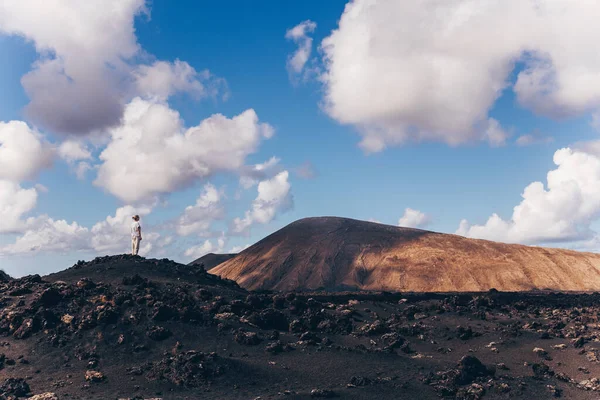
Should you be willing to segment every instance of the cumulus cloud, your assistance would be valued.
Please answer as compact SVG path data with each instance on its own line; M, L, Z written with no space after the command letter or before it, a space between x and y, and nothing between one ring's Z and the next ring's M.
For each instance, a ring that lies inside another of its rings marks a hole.
M79 225L75 222L69 223L64 220L55 220L46 216L31 219L28 222L28 228L23 235L17 238L15 242L4 247L0 248L0 255L5 254L18 254L37 253L41 251L48 252L64 252L73 250L89 249L89 230Z
M499 122L492 118L488 118L488 124L487 129L484 131L483 138L485 140L493 147L500 147L505 145L510 133L503 129Z
M220 93L227 93L225 81L221 78L214 77L208 70L198 72L186 62L176 60L172 63L161 61L157 61L150 65L140 65L134 72L136 82L137 92L141 95L149 98L156 97L160 99L165 100L178 92L186 92L197 98L210 96L212 97L216 96Z
M23 234L16 238L15 242L0 248L0 255L29 254L44 252L62 252L93 251L103 254L126 253L130 252L130 232L131 218L135 213L146 217L151 211L151 206L135 207L129 205L116 209L114 216L109 216L104 220L93 225L91 229L74 222L69 223L64 220L56 220L46 215L31 217L19 224ZM161 239L160 234L149 229L143 228L143 238L140 249L140 255L147 255L155 244L159 247L169 245L170 241Z
M129 68L126 62L134 57L139 49L134 30L134 18L145 10L145 0L93 0L82 2L65 2L58 0L5 0L0 5L0 32L21 36L33 42L40 57L32 71L23 77L22 83L31 100L26 110L32 120L55 132L80 133L104 128L118 123L122 114L123 104L123 84L128 78Z
M600 235L596 234L595 236L589 239L571 244L569 247L574 250L586 252L591 252L600 253Z
M60 145L58 149L58 153L61 158L67 162L70 163L81 160L87 160L92 158L91 152L87 148L84 143L78 141L72 140L67 140Z
M313 39L308 35L316 29L317 24L311 20L306 20L286 32L285 38L294 42L298 47L294 53L287 58L287 67L290 74L297 76L302 74L310 57L312 50Z
M184 130L179 113L164 103L144 100L136 97L126 108L123 120L120 126L110 129L111 140L99 157L102 163L99 167L98 174L95 184L104 188L117 197L127 202L134 202L149 198L155 195L170 192L187 186L197 179L207 178L216 172L225 171L234 172L243 167L246 157L256 151L261 140L272 137L273 128L267 124L260 122L254 110L250 109L230 119L220 114L216 114L202 121L199 125Z
M594 140L592 141L587 141L579 142L575 143L572 147L574 150L579 151L600 157L600 140Z
M181 236L187 236L192 234L196 234L200 236L205 236L210 235L210 230L214 221L224 218L225 214L225 210L221 202L222 198L222 194L211 184L206 184L201 195L198 198L195 205L186 207L185 211L178 219L176 226L176 232Z
M143 206L135 207L130 205L126 205L117 209L114 216L109 216L103 221L97 223L90 229L91 235L90 244L93 249L100 252L126 252L130 251L130 229L132 221L132 216L139 214L142 218L150 214L152 210L152 206ZM140 246L140 254L145 254L152 249L152 243L156 241L160 235L151 231L147 231L142 222L142 235L143 239Z
M399 226L413 228L422 228L428 225L431 221L431 217L421 211L410 208L406 208L402 217L399 219L398 224Z
M197 259L207 254L212 253L222 253L223 249L225 245L225 239L221 238L217 240L217 244L215 244L211 241L207 240L200 245L194 246L187 249L184 254L186 258L193 259Z
M595 234L589 225L600 215L600 158L596 155L568 148L564 148L555 152L553 160L557 168L548 172L546 188L542 182L534 182L528 185L522 194L522 202L514 208L512 217L506 220L494 213L484 225L472 225L466 220L462 220L456 233L464 236L513 243L535 244L555 242L564 242L591 239Z
M51 166L55 153L52 147L44 141L41 135L37 132L29 127L26 123L19 121L11 121L9 122L0 122L0 179L4 179L16 181L20 181L34 177L43 169Z
M356 126L362 137L361 147L370 152L383 150L386 146L397 145L410 141L439 141L454 145L485 137L488 126L488 112L505 88L512 87L521 105L537 113L552 117L575 115L598 109L600 105L600 59L589 52L598 31L597 21L600 16L600 4L562 0L523 1L519 0L477 2L469 0L444 2L429 0L417 2L354 0L347 4L336 30L321 42L324 71L319 78L324 84L324 110L339 123ZM524 65L513 86L508 79L518 61Z
M78 179L82 180L86 178L85 177L88 171L92 170L94 168L91 164L87 162L81 161L72 167L73 170Z
M282 168L279 164L281 160L275 156L263 163L243 167L240 172L240 185L245 189L249 189L257 185L262 180L268 179L280 172Z
M284 212L292 208L293 204L293 197L291 194L291 185L288 180L289 176L289 171L282 171L273 178L263 181L258 184L258 195L253 202L250 210L246 211L244 218L235 218L231 229L234 234L246 234L254 223L266 224L272 221L275 217L277 213Z
M76 140L65 140L58 148L58 154L69 166L71 170L79 180L85 179L86 173L94 168L90 162L93 158L91 152L83 142Z
M81 2L66 2L58 0L5 0L0 5L0 34L17 35L23 37L34 44L39 56L31 71L22 78L22 84L31 101L26 108L26 113L33 122L53 132L69 134L86 134L99 131L119 124L126 104L135 96L166 99L177 92L188 92L197 98L212 95L226 87L223 80L214 77L207 71L198 72L187 63L177 60L173 63L157 61L150 65L138 64L144 54L137 41L134 25L136 17L149 13L145 0L88 0Z
M35 188L27 189L22 188L19 184L11 181L0 179L0 233L14 233L22 231L25 227L25 222L23 218L26 214L35 208L37 201L38 194Z

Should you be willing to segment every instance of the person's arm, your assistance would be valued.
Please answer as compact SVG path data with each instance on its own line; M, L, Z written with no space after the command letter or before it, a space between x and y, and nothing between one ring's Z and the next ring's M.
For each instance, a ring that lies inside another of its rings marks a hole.
M138 226L139 238L140 242L142 239L142 237L141 226Z

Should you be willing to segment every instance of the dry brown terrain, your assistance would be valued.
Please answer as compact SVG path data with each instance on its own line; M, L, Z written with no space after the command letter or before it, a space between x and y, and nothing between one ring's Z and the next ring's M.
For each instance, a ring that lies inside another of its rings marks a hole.
M322 217L299 220L274 233L227 261L213 268L210 272L236 281L246 289L282 290L349 289L424 292L485 291L493 288L503 291L524 291L548 289L566 291L600 291L600 254L578 252L569 250L525 246L464 238L460 236L392 226L341 218Z

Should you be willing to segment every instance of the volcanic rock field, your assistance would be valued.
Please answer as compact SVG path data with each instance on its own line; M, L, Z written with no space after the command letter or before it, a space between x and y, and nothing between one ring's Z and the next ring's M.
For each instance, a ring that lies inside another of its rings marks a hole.
M42 399L297 399L333 398L348 399L511 399L541 399L561 397L571 399L597 399L600 395L600 294L540 292L514 293L491 291L475 293L309 292L250 292L205 271L202 265L184 265L169 261L122 255L79 262L65 271L42 277L36 275L15 279L4 276L0 285L0 398L7 399L25 398Z

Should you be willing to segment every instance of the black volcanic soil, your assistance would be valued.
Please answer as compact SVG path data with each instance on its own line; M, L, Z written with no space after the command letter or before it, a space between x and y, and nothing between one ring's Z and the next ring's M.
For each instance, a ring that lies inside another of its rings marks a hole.
M461 399L546 399L558 397L573 399L596 399L600 390L599 294L517 293L414 294L356 292L350 293L250 293L195 266L186 266L167 260L151 260L125 255L98 259L46 277L32 276L0 283L0 398L22 398L52 391L60 399L162 398L167 399L293 399L326 398L361 399L436 399L441 397Z

